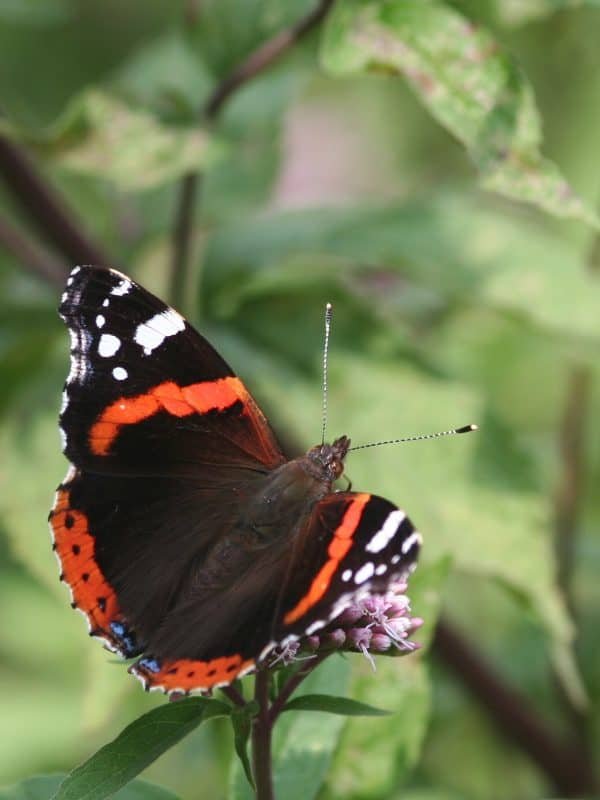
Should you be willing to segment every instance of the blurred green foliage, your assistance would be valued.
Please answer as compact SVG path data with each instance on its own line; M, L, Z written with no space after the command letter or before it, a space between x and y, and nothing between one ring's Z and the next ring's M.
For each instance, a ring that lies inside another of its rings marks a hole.
M421 640L428 644L441 607L561 736L574 737L565 701L583 717L592 751L600 738L600 688L598 626L600 550L600 397L597 387L600 305L596 208L599 185L597 146L600 127L600 16L597 2L546 0L458 0L444 3L407 0L339 0L326 22L269 69L239 90L210 125L198 113L213 87L262 42L313 8L309 0L208 0L86 3L82 0L0 0L0 132L24 147L87 229L119 265L163 297L169 290L178 181L189 170L203 171L201 197L194 215L192 273L184 310L241 374L286 440L308 447L320 436L320 370L323 304L335 303L329 394L331 436L348 433L356 444L479 422L477 436L366 450L347 460L354 487L376 492L406 508L425 535L424 557L411 585L413 610L428 621ZM14 783L34 774L66 772L163 699L149 696L86 635L83 621L69 610L67 592L59 583L44 520L66 466L60 451L56 419L68 358L68 338L54 311L60 290L29 270L17 252L0 248L0 783ZM328 660L305 691L336 693L398 712L392 717L355 720L305 713L283 715L275 743L280 798L441 800L544 797L554 791L549 778L501 734L473 697L425 650L407 659L379 659L376 675L360 657ZM249 797L227 722L216 719L194 732L145 771L144 778L169 787L164 793L134 783L114 797L197 797L200 779L205 798ZM0 182L0 214L35 239L31 221ZM40 778L0 798L49 797L59 780ZM575 469L571 513L557 538L557 506ZM566 585L558 586L556 552L573 555Z

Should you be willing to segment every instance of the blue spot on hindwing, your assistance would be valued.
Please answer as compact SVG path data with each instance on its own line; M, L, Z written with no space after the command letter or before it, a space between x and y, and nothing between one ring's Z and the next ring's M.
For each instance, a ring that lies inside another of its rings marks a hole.
M138 663L141 668L153 673L158 673L161 668L160 663L154 658L142 658Z
M112 621L109 627L114 639L115 643L125 658L130 658L140 654L144 648L137 642L137 638L134 632L128 628L126 624L121 621Z

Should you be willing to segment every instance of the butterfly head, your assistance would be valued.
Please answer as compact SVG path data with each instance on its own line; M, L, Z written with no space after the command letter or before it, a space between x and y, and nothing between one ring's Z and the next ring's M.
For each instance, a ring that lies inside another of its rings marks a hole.
M344 460L350 447L350 439L346 436L341 436L330 444L325 443L314 447L309 450L307 454L308 459L315 464L327 480L332 482L338 479L342 474L344 470Z

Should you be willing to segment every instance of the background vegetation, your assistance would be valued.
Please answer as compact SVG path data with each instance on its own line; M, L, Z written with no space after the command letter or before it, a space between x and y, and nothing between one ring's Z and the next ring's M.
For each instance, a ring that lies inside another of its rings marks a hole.
M163 697L146 696L96 643L87 642L82 618L72 613L52 555L44 518L67 465L60 453L56 417L68 359L68 337L55 312L64 278L75 262L120 267L184 310L241 374L290 446L309 447L319 436L322 317L325 300L335 304L329 399L331 436L347 432L356 443L479 422L480 435L357 452L347 463L355 487L380 493L406 508L425 535L424 557L411 590L414 611L427 619L422 654L399 660L379 658L376 676L362 658L330 659L318 674L319 686L398 711L390 718L349 721L323 715L291 714L276 744L284 798L433 800L592 796L599 734L600 400L597 381L600 314L598 223L600 104L600 19L597 1L555 0L412 1L208 0L87 3L82 0L0 0L0 782L14 783L36 773L66 772ZM216 719L194 733L149 768L142 776L183 797L245 797L227 723ZM126 797L167 798L173 795L137 786ZM27 796L49 797L50 783L40 782ZM299 792L298 772L318 778ZM1 798L26 797L8 789Z

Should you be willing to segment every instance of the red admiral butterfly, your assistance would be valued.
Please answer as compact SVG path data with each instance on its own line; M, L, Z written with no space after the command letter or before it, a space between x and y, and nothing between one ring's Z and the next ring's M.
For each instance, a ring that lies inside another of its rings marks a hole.
M241 381L207 341L176 312L130 279L116 271L87 266L72 270L59 311L71 334L71 369L65 385L60 420L65 453L72 465L58 490L50 521L63 579L71 588L72 604L86 615L91 633L124 658L141 657L130 669L148 689L185 692L226 685L268 660L270 652L324 627L361 595L384 591L414 568L421 540L405 513L386 500L370 494L333 490L351 443L347 436L311 448L303 457L287 460L262 412Z

